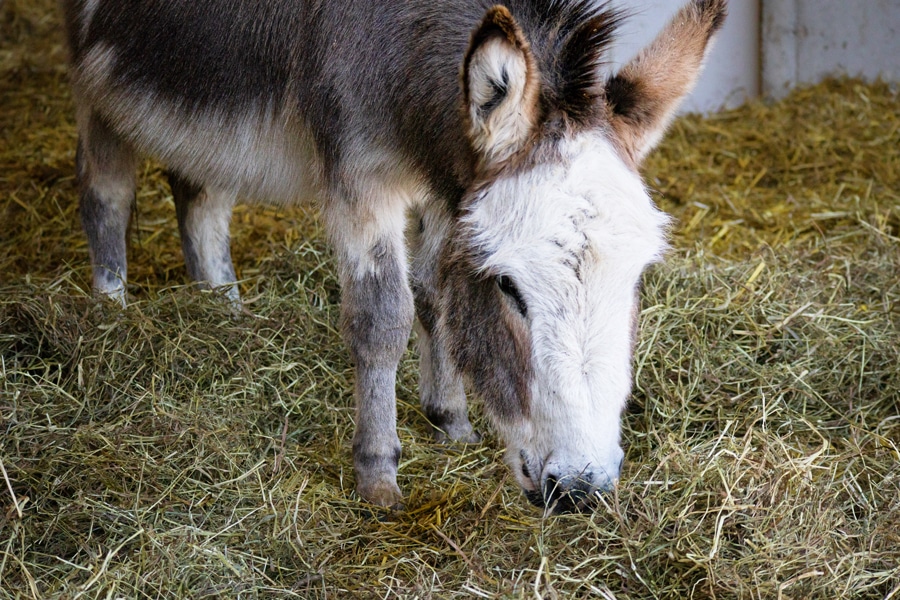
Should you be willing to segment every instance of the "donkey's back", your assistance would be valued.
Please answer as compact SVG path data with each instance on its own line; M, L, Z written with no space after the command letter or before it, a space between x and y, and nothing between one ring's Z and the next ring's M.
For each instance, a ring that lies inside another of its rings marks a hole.
M180 175L250 198L290 202L308 193L311 184L340 186L342 178L359 177L362 164L371 163L374 170L402 171L404 162L450 191L465 185L468 147L460 122L458 70L471 31L485 12L480 2L435 3L350 1L345 2L173 0L124 4L117 0L71 1L65 3L73 62L72 79L76 92L82 134L104 126L88 123L93 116L135 150L158 157Z
M434 191L459 198L471 178L471 152L462 126L459 105L459 67L471 31L485 13L481 2L460 1L445 3L378 1L315 2L299 0L254 1L180 0L128 3L117 0L68 0L64 2L72 62L71 77L75 94L79 132L78 169L82 185L81 212L95 267L94 289L124 302L126 269L125 234L133 203L135 163L141 154L156 157L168 167L189 274L197 281L223 288L236 300L235 275L229 256L228 221L236 198L288 203L315 196L326 204L364 203L370 212L397 213Z

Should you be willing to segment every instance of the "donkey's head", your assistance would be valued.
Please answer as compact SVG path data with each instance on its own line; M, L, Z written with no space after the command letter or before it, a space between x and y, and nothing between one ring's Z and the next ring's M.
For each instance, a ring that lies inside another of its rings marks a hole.
M609 80L601 74L601 59L618 16L608 11L590 13L582 22L559 28L549 48L532 48L512 14L501 5L490 9L472 37L462 70L465 116L479 174L463 202L461 214L447 240L440 262L441 318L437 332L485 402L485 408L507 445L507 460L532 502L568 509L584 507L593 493L613 487L624 455L620 447L620 416L631 390L631 364L639 308L638 289L642 271L665 251L667 218L654 207L636 169L662 135L680 100L694 84L712 37L724 18L726 0L695 0L682 9L657 40Z

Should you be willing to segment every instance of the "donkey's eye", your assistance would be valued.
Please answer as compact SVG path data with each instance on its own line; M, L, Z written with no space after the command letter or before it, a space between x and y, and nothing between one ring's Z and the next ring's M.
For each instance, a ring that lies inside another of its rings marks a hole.
M527 307L522 296L510 277L504 275L496 277L496 282L498 289L515 303L518 309L523 316L527 315Z

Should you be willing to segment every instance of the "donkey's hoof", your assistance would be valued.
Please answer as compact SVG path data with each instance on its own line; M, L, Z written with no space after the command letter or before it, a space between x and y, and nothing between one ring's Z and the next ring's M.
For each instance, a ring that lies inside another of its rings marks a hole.
M453 419L445 418L437 423L431 418L434 440L440 443L453 444L475 444L480 443L482 439L480 435L475 432L468 418L464 417Z
M102 301L104 301L114 305L118 308L126 309L127 303L126 291L123 285L111 288L99 288L95 287L93 290L94 297Z
M363 483L357 484L357 491L362 498L367 501L378 506L399 510L403 508L402 501L402 494L396 483L392 481L377 481L367 484Z
M470 429L466 432L459 433L455 435L451 435L441 430L434 430L434 438L436 442L444 444L479 444L482 440L482 436Z

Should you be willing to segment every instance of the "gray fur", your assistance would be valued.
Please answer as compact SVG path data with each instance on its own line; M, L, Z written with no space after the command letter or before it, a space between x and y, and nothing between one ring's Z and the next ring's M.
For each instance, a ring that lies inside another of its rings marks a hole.
M221 290L235 305L240 302L235 273L230 254L230 238L228 226L231 218L234 195L226 192L216 192L193 184L176 174L170 172L169 179L175 205L185 262L189 276L194 280L213 289Z
M396 433L395 384L397 365L406 348L413 319L413 297L407 281L404 252L383 241L375 249L376 259L375 270L360 278L349 277L344 280L342 290L342 329L356 369L357 424L353 442L354 464L357 476L357 488L362 496L380 505L393 506L400 502L402 495L396 483L397 468L400 456L400 443Z
M90 248L95 290L124 303L127 266L125 240L134 197L135 157L144 153L162 160L169 168L188 275L239 302L227 229L236 198L291 203L316 194L337 259L342 289L342 331L356 367L356 432L352 443L358 491L367 500L386 507L403 499L396 481L400 445L396 430L395 380L398 363L406 347L416 307L419 316L423 408L440 439L477 440L467 417L463 378L472 382L494 420L513 422L529 419L532 343L522 305L510 288L478 273L477 250L461 246L460 216L491 181L556 158L555 144L581 130L614 135L598 64L620 15L591 0L505 0L498 9L493 0L341 0L157 0L151 3L116 0L63 0L72 63L71 76L78 112L81 213ZM491 60L472 53L497 41L528 64L519 105L514 106L510 78L490 79ZM645 108L639 86L616 79L617 106L629 108L622 130ZM423 228L414 241L412 274L408 276L404 225L409 209L421 211ZM494 93L480 105L467 104L472 78L459 72L476 55L475 83ZM552 482L586 495L598 486L589 478L570 483L564 472ZM724 14L724 0L690 0L703 14ZM498 155L484 147L515 130ZM489 132L476 130L488 123L505 123Z
M127 260L125 239L135 198L134 192L136 163L134 154L106 124L99 116L89 111L84 111L79 116L79 128L81 132L76 160L80 187L80 211L82 223L88 239L92 263L94 267L93 287L111 297L124 302Z
M410 233L410 244L414 249L411 277L418 320L416 329L420 362L420 395L422 409L432 426L435 438L439 441L477 442L481 438L474 431L468 419L464 380L446 346L437 336L440 295L437 277L439 254L444 245L437 243L445 238L453 224L444 210L434 204L420 212Z

